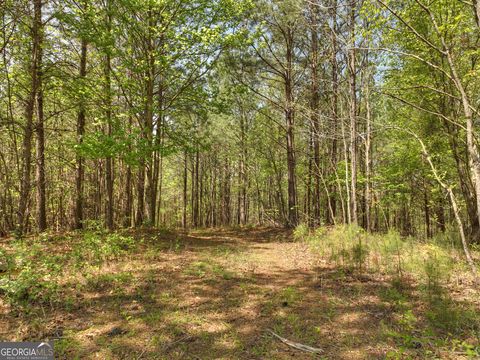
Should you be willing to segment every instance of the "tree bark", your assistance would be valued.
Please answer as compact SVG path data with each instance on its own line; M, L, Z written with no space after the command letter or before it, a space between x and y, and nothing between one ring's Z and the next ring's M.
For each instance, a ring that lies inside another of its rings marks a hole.
M126 166L126 170L125 191L125 202L124 207L123 226L125 227L129 227L133 224L131 224L132 204L133 201L132 196L132 172L131 167L128 163Z
M37 78L38 85L37 90L37 113L36 136L36 188L37 186L36 201L37 226L39 232L43 232L47 229L46 206L46 187L45 164L45 141L44 118L43 89L43 25L41 25L39 37L37 68L38 73Z
M338 30L337 19L337 9L338 5L337 0L334 0L331 8L332 13L331 16L333 24L331 33L332 49L331 55L332 79L332 130L331 157L330 161L332 174L333 174L337 177L336 171L337 163L337 139L338 117L338 72L337 49L337 34ZM328 224L335 224L336 208L335 185L332 185L330 192L329 201L332 211L332 218L328 217L327 220ZM341 191L341 187L338 187L339 194Z
M188 228L187 227L187 213L188 199L187 195L188 187L187 189L188 183L187 185L188 179L188 159L186 151L184 154L184 162L183 183L183 211L182 224L184 229Z
M106 215L106 224L108 229L111 230L114 228L114 185L113 162L113 154L107 154L106 163L106 188L107 192ZM112 100L111 77L111 59L110 48L111 44L106 48L105 66L106 106L107 136L112 137ZM110 6L111 6L110 0L107 0L106 10L107 12L107 30L110 35L111 29L111 25L112 19Z
M149 225L154 226L156 218L156 198L157 192L156 165L156 149L152 147L156 141L153 139L154 135L154 108L153 110L154 102L155 68L154 47L154 41L152 31L155 25L153 18L153 13L150 8L148 11L148 29L146 43L147 50L146 59L148 65L146 77L146 97L145 120L145 132L148 143L148 154L146 166L147 181L146 198L148 222Z
M371 119L370 96L370 74L368 68L368 52L366 59L367 65L367 77L365 87L365 95L366 117L366 124L365 147L365 213L366 231L372 231L371 220L371 205L372 201L371 190L371 178L372 168L371 153L372 149L371 132Z
M356 145L357 139L357 113L356 77L355 26L355 7L356 1L352 0L350 3L350 25L350 46L348 59L350 96L350 107L349 111L350 123L350 159L351 191L350 195L351 219L352 224L358 224L357 199L357 193L356 189L357 183L357 149Z
M320 225L320 173L321 169L320 158L320 120L319 107L320 99L319 92L318 65L318 59L319 55L318 46L318 34L317 27L318 17L317 15L318 7L312 3L310 7L311 17L310 31L311 41L311 57L310 61L311 75L311 97L310 101L311 121L313 129L312 139L313 149L313 162L314 184L313 199L312 203L313 209L313 225Z
M144 212L145 204L144 206L145 184L145 163L143 159L139 165L137 176L137 204L135 220L135 226L138 227L142 226L144 221Z
M296 164L294 138L294 119L295 113L294 106L293 83L293 30L288 26L286 30L286 58L285 89L285 102L286 137L287 153L288 190L288 227L295 227L298 223L297 195L296 190Z
M42 0L34 0L34 15L31 35L32 41L32 50L30 60L30 87L25 110L25 117L24 134L22 148L22 166L20 190L20 195L18 212L17 229L17 235L22 236L25 232L28 213L28 205L30 197L31 177L32 145L34 110L38 87L39 56L41 51L42 21Z
M75 229L81 229L83 226L83 197L84 165L82 156L77 150L76 159L76 167L75 186L76 190L75 199L74 226ZM85 113L85 100L82 93L79 103L79 108L77 118L77 143L80 147L83 142L83 138L85 131L86 114ZM79 74L82 87L85 86L87 58L87 41L82 38L81 41L80 69Z

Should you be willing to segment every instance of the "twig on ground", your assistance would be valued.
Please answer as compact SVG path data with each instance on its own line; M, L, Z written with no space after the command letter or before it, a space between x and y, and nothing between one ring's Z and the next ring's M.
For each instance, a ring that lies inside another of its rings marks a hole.
M137 358L136 360L140 360L145 353L146 351L146 349L144 349Z
M289 346L299 350L311 353L318 354L323 352L323 349L311 347L312 346L305 345L300 343L294 342L282 337L271 330L267 328L267 331L284 343Z
M187 341L192 339L194 338L190 335L186 335L174 341L165 346L163 349L164 352L167 352L177 344L181 342Z

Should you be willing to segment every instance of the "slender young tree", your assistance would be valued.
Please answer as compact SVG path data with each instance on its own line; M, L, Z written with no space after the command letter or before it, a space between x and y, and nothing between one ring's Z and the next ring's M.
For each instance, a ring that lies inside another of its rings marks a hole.
M33 0L33 13L31 33L31 49L29 69L30 81L30 85L28 97L26 101L24 131L22 149L22 168L20 190L20 195L18 212L17 231L19 236L23 235L27 225L28 211L28 207L30 199L31 181L32 142L34 126L35 102L37 98L39 85L39 74L41 54L42 34L42 0Z

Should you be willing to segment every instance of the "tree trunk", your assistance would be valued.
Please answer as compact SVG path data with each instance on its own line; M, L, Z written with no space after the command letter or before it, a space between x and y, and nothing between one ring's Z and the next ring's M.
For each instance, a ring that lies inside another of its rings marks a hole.
M350 4L350 46L348 59L350 96L350 109L349 113L350 119L350 159L351 191L350 196L351 204L350 202L351 210L351 223L356 224L358 223L357 203L357 195L356 191L357 179L357 150L356 146L357 134L357 124L356 113L357 109L356 90L356 71L355 46L355 7L356 1L352 0Z
M365 148L365 211L366 231L372 231L371 220L371 175L372 169L371 152L372 148L371 141L371 119L370 96L370 74L367 68L367 78L365 88L366 123ZM366 61L368 67L368 53Z
M331 149L331 166L332 172L337 177L336 171L337 163L337 141L338 107L338 73L337 50L337 31L338 33L337 24L337 0L334 0L332 7L332 21L333 23L331 35L332 39L332 51L331 56L332 78L332 129L333 131ZM330 225L335 222L336 208L335 185L331 185L329 201L331 207L333 216L332 218L328 217L327 221ZM340 194L341 189L340 186L338 189Z
M30 69L31 83L25 109L25 116L24 135L22 147L22 165L19 206L18 212L17 231L18 236L22 236L25 231L28 214L28 205L30 196L31 178L32 143L33 127L33 122L35 103L38 87L38 62L41 49L42 23L42 0L34 0L34 16L32 28L32 49L30 61Z
M200 186L199 181L199 164L200 166L199 150L197 149L195 156L194 180L194 193L193 214L193 226L198 228L199 224L199 186Z
M106 214L106 224L108 229L111 230L114 228L114 185L113 162L113 154L107 154L106 163L106 189L107 193ZM110 138L112 135L112 105L111 72L111 64L110 43L106 50L105 67L106 114L105 112L107 124L107 134ZM112 18L110 12L110 1L107 0L106 8L107 14L107 30L109 34L111 31L111 26Z
M133 201L132 196L132 175L131 166L128 164L126 164L126 170L125 193L125 203L124 207L123 226L125 227L129 227L133 224L131 224L132 204Z
M37 91L37 110L36 141L36 185L37 189L36 198L37 227L39 232L43 232L47 229L46 208L46 189L45 166L45 142L44 119L43 92L43 41L43 25L39 37L39 43L37 65L38 72L37 77L38 86Z
M83 191L84 171L83 156L77 151L76 158L76 171L75 182L76 188L75 201L74 224L74 229L81 229L83 226ZM77 118L77 144L81 146L83 142L83 138L85 131L86 114L85 113L85 100L82 93L79 103L79 108ZM87 41L82 38L81 43L80 68L79 73L82 87L85 86L87 57Z
M425 222L426 236L427 238L431 238L432 236L430 214L430 208L428 194L428 184L429 183L425 182L424 187L424 208Z
M296 192L296 164L294 138L294 117L293 72L293 31L289 26L287 29L287 40L286 59L287 61L285 77L285 98L286 102L285 107L286 131L287 155L288 188L288 227L295 227L298 223L297 195Z
M188 159L187 154L185 151L184 158L184 162L183 183L183 211L182 224L184 229L188 228L187 227L187 201L188 203L187 193L188 187L187 189L188 183Z
M145 206L144 204L145 184L145 163L143 159L139 165L137 177L137 206L135 220L135 226L138 227L142 226L144 221L144 210Z
M155 224L156 214L156 200L157 180L155 176L156 158L156 150L151 148L154 143L153 137L154 133L153 119L154 91L155 66L154 49L154 43L152 31L154 27L153 14L149 8L148 15L148 24L149 24L147 36L147 59L148 65L146 77L146 97L145 120L145 132L149 147L148 154L146 171L147 175L147 183L146 198L148 221L149 225L153 226Z
M310 26L311 28L311 57L310 61L311 73L311 97L310 101L311 121L313 128L313 160L314 186L313 199L312 203L314 216L313 225L318 225L321 223L320 218L320 175L321 168L320 159L320 122L319 105L320 101L319 94L318 65L318 40L317 23L318 19L317 15L318 7L312 4L310 7L311 17L312 17Z

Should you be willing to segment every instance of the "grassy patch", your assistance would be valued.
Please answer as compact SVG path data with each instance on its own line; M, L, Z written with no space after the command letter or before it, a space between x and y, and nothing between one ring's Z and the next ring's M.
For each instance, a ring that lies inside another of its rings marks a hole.
M233 279L236 275L235 273L229 270L225 269L222 265L215 263L208 262L200 260L191 263L184 271L184 274L200 278L207 278L205 277L214 278L219 277L225 280L229 280Z
M86 286L88 290L94 290L98 291L107 289L108 288L112 288L114 289L122 287L125 285L133 282L133 277L132 273L128 272L121 272L119 273L115 273L93 274L88 274L86 278Z

